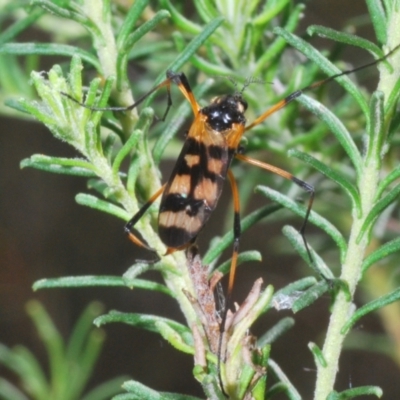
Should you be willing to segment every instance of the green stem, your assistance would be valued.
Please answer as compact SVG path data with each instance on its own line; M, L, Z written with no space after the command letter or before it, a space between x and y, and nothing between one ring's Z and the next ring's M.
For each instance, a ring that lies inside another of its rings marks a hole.
M379 132L377 128L370 136L369 147L365 153L358 186L362 203L362 215L358 218L353 209L353 223L349 239L348 250L342 268L341 279L347 282L352 300L358 283L361 277L361 266L369 243L368 232L364 232L361 240L357 242L365 219L374 205L380 178L382 144L383 140L379 135L386 135L391 115L385 115L384 129ZM345 337L340 331L354 310L354 303L347 298L344 293L340 292L335 300L323 349L323 354L328 366L317 365L317 379L314 400L325 400L334 387L335 380L338 369L339 359ZM384 95L384 99L387 100L399 76L399 67L400 52L396 52L389 60L390 64L397 70L392 73L386 67L380 66L381 72L378 88ZM398 27L400 20L400 13L394 11L389 13L388 30L388 49L392 48L400 42Z
M348 300L343 292L339 292L333 307L325 342L322 351L328 366L317 365L317 379L314 400L325 400L329 394L333 389L338 368L339 359L343 343L345 337L340 331L352 313L354 307L353 302ZM341 279L347 282L352 299L361 275L361 267L362 263L368 243L365 238L357 244L357 239L366 216L371 209L374 203L374 199L379 180L379 171L374 163L371 163L363 169L362 178L359 185L362 201L363 213L361 218L357 218L354 212L354 222L352 227L346 257L342 269Z

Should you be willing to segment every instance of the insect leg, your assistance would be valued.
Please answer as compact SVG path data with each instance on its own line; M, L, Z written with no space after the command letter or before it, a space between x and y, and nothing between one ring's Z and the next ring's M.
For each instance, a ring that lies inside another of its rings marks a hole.
M253 159L241 154L236 154L235 157L240 160L274 173L286 179L290 180L308 193L309 193L309 199L303 223L299 231L303 239L304 244L310 260L312 263L313 259L305 237L305 231L311 210L313 204L315 193L314 187L308 183L297 178L290 173L284 170L270 164Z
M166 184L164 184L141 208L126 224L124 229L128 235L130 240L137 245L146 249L152 252L157 253L154 249L150 247L132 233L132 230L137 222L138 222L148 209L160 195L161 195L165 188Z
M83 107L95 111L105 111L122 112L132 110L140 104L153 93L163 87L167 87L167 107L162 118L159 120L164 121L172 105L172 100L170 90L171 82L176 84L181 92L190 103L195 114L200 110L200 107L196 101L187 79L184 73L175 73L168 70L166 74L167 78L159 84L154 87L148 92L142 96L134 103L125 107L95 107L89 106L77 100L65 92L61 92L62 95Z
M239 251L239 244L241 232L240 211L240 205L239 194L237 184L234 176L230 169L228 172L228 177L231 187L233 197L234 205L234 239L232 260L230 269L228 286L227 297L227 303L229 307L229 302L233 288L236 270L238 253Z
M170 92L171 79L167 78L159 84L154 87L148 92L142 96L134 103L128 106L122 107L97 107L89 106L77 100L73 97L67 93L61 91L61 94L69 99L85 108L89 109L93 111L111 111L120 112L127 111L131 110L136 107L152 94L159 89L165 86L167 87L168 101L167 109L163 117L164 119L170 108L172 103Z
M218 363L217 368L220 385L223 393L226 395L222 381L221 372L221 365L223 337L225 330L227 315L232 297L232 292L235 278L239 248L239 244L241 232L240 213L240 204L238 188L235 178L231 170L228 170L227 174L231 187L234 204L234 231L233 229L234 237L233 252L229 275L228 287L225 304L221 320L219 341L218 346Z
M187 79L185 73L176 73L170 70L166 72L167 79L171 81L176 84L181 92L191 105L193 111L195 115L199 112L200 106L197 102L194 96L193 92Z

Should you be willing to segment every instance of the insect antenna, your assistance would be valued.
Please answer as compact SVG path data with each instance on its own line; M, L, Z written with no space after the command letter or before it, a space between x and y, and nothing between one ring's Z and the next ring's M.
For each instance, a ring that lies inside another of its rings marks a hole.
M238 82L231 76L220 76L230 81L234 87L234 96L242 96L245 90L250 84L255 83L266 83L262 79L251 76L247 78L246 79L243 84L242 88L239 92L238 87Z
M256 78L256 77L251 76L247 78L246 79L240 92L236 92L236 89L235 92L242 96L244 92L247 87L254 83L262 84L266 82L260 78Z

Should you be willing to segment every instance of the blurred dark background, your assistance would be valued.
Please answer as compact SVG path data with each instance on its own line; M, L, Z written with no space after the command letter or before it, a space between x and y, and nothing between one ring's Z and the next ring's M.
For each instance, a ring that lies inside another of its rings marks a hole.
M59 156L75 156L73 150L53 138L43 126L28 121L0 118L0 341L8 346L22 344L28 347L46 364L45 351L24 308L27 301L34 298L42 301L66 339L80 313L91 300L102 300L107 311L113 309L128 312L156 313L183 322L180 311L175 303L164 296L138 290L132 291L124 288L72 289L45 290L33 293L32 283L41 278L80 275L122 274L135 260L135 248L125 237L121 220L75 204L74 197L77 193L87 191L84 179L46 173L36 170L19 168L20 161L36 153ZM92 385L121 374L127 375L158 390L178 392L202 396L200 385L192 378L193 358L175 350L157 335L121 324L106 325L107 340L92 380ZM273 346L272 357L279 363L305 399L311 399L314 388L315 372L313 359L307 347L309 340L321 344L329 316L329 298L325 297L297 315L295 327ZM278 289L302 275L298 267L302 261L269 255L268 246L269 238L281 234L281 224L276 224L276 231L265 232L265 226L256 227L243 235L241 246L242 250L265 248L262 265L247 266L240 271L236 293L239 298L247 292L255 278L262 276L265 282L272 284ZM384 391L384 399L398 399L400 391L399 368L388 358L372 353L357 351L345 351L342 356L337 390L368 384L379 385ZM335 29L341 29L344 20L367 13L363 0L315 0L307 2L307 18L301 24L303 30L310 24L318 23ZM271 312L256 325L254 333L262 333L278 319L291 312ZM383 332L377 317L369 316L358 329L374 332ZM361 36L373 38L372 28L366 27L357 32ZM217 212L207 229L218 229ZM226 203L230 200L226 192L220 203ZM159 280L158 274L152 273L146 277ZM357 58L357 53L351 49L348 53ZM207 242L207 232L200 243Z

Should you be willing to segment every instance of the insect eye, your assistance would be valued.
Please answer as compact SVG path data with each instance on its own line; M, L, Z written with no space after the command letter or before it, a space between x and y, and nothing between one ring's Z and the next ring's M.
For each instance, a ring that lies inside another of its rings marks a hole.
M244 99L240 99L238 102L238 110L243 113L244 112L246 111L248 107L248 103Z

